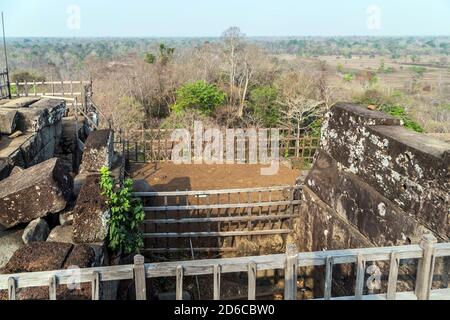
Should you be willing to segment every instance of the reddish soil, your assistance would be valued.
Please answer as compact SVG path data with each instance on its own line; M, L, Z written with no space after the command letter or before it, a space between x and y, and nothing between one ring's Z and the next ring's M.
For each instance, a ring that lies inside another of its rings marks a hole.
M285 166L280 165L278 174L273 176L265 176L261 175L260 169L269 167L262 165L236 164L230 165L197 165L193 164L183 165L178 165L171 163L160 163L156 164L135 164L131 166L132 179L145 179L155 190L160 191L210 190L248 188L276 186L283 185L294 185L297 177L300 175L300 170L293 170Z

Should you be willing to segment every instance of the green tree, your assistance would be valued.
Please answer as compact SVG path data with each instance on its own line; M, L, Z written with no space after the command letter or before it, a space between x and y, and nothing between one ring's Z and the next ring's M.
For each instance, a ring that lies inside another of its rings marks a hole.
M278 95L278 89L271 87L260 87L253 89L250 93L250 101L253 112L255 119L262 123L265 127L272 127L276 126L279 122L281 114L280 113L279 107L276 103Z
M225 93L218 89L215 85L209 84L204 81L195 81L197 82L188 83L179 88L176 93L176 103L172 106L172 110L177 113L185 111L188 109L195 109L199 111L204 115L210 115L215 109L217 107L223 104L226 98Z
M150 53L147 53L145 56L144 61L149 64L154 64L156 62L156 58L154 54Z

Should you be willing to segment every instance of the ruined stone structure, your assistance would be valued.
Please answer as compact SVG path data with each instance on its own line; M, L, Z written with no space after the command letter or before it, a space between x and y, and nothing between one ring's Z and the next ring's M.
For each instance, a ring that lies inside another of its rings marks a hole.
M108 210L98 185L98 171L102 165L111 168L114 155L113 134L111 130L91 131L83 117L65 117L68 113L65 100L30 98L21 98L13 100L0 100L0 273L11 273L53 270L72 266L87 267L109 264L106 243L106 237L108 230ZM40 288L18 291L19 299L48 299L48 290ZM90 298L90 286L84 286L77 292L69 292L61 286L57 293L64 298ZM78 174L85 145L86 153L82 163L84 173ZM74 190L74 180L78 189L84 189L80 196ZM0 300L6 297L4 292L0 292Z
M432 233L441 241L449 241L450 233L450 194L450 144L414 132L403 127L399 120L377 111L370 111L364 106L348 104L337 104L327 115L323 125L320 149L316 155L315 163L306 180L302 195L301 218L296 221L297 240L301 251L314 251L379 246L393 246L419 243L421 236L425 233Z
M39 101L35 98L21 98L16 100L12 100L0 106L0 179L6 178L11 172L14 167L27 168L49 159L53 157L58 146L60 138L62 134L62 120L66 111L66 102L62 100L54 100L44 99Z

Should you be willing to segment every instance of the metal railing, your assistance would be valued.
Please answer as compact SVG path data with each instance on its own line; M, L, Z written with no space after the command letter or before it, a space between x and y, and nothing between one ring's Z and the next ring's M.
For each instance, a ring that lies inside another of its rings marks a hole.
M284 300L295 300L297 296L297 285L298 271L300 267L310 267L325 266L325 271L324 300L375 300L416 299L421 300L450 299L450 289L431 289L435 266L436 258L450 257L450 243L436 243L436 239L431 235L425 235L419 245L414 245L395 247L353 249L345 250L298 253L295 246L288 246L286 254L237 258L158 263L144 264L144 257L139 255L135 256L134 264L127 265L69 270L62 270L28 273L0 275L0 290L8 290L8 296L9 300L15 300L17 291L22 288L37 287L48 287L50 300L57 300L56 289L57 285L72 285L76 283L90 283L92 290L92 299L97 300L101 298L101 286L103 282L126 280L135 280L136 300L146 300L146 278L157 278L176 277L176 300L183 300L183 279L188 276L210 275L213 279L213 295L215 300L219 300L221 296L220 281L223 274L244 272L248 273L248 299L253 301L256 297L256 289L257 271L284 269L285 284L284 293ZM368 261L373 262L390 261L389 281L387 294L370 295L364 294L365 283L364 276L366 271L365 266ZM343 297L331 297L333 265L355 263L357 268L356 278L355 295ZM399 261L405 259L418 259L418 269L415 282L415 292L397 292L397 288Z

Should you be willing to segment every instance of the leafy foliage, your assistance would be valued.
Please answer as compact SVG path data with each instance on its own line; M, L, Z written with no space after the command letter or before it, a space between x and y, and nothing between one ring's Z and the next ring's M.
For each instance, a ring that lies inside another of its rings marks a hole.
M411 119L407 114L405 110L402 106L396 105L392 105L388 106L383 106L380 110L393 116L402 120L403 124L405 127L421 133L424 132L423 128L416 122Z
M355 99L357 103L368 105L373 105L377 106L379 110L397 118L401 119L404 126L417 132L424 132L424 129L416 122L410 118L405 109L400 103L399 98L401 97L395 93L390 96L386 96L376 90L367 90L362 96Z
M199 111L204 115L210 115L214 111L216 107L222 105L226 98L225 94L214 85L206 83L205 81L198 81L194 82L188 83L178 89L176 93L176 103L172 106L172 110L177 113L179 113L189 109L195 109Z
M115 179L112 177L108 168L104 167L100 169L101 176L100 185L102 190L102 194L108 198L107 203L111 211L111 218L109 224L109 233L108 237L109 243L109 248L115 252L121 252L127 254L135 252L143 246L143 237L139 227L145 217L141 201L132 197L132 187L133 181L130 179L125 180L123 188L117 188Z
M346 82L350 82L354 80L354 74L352 73L346 73L345 75L344 73L343 80Z
M257 121L261 123L267 127L273 127L279 124L280 118L281 116L279 106L276 102L278 95L278 89L271 87L260 87L253 89L250 93L250 101L252 108L253 114Z

